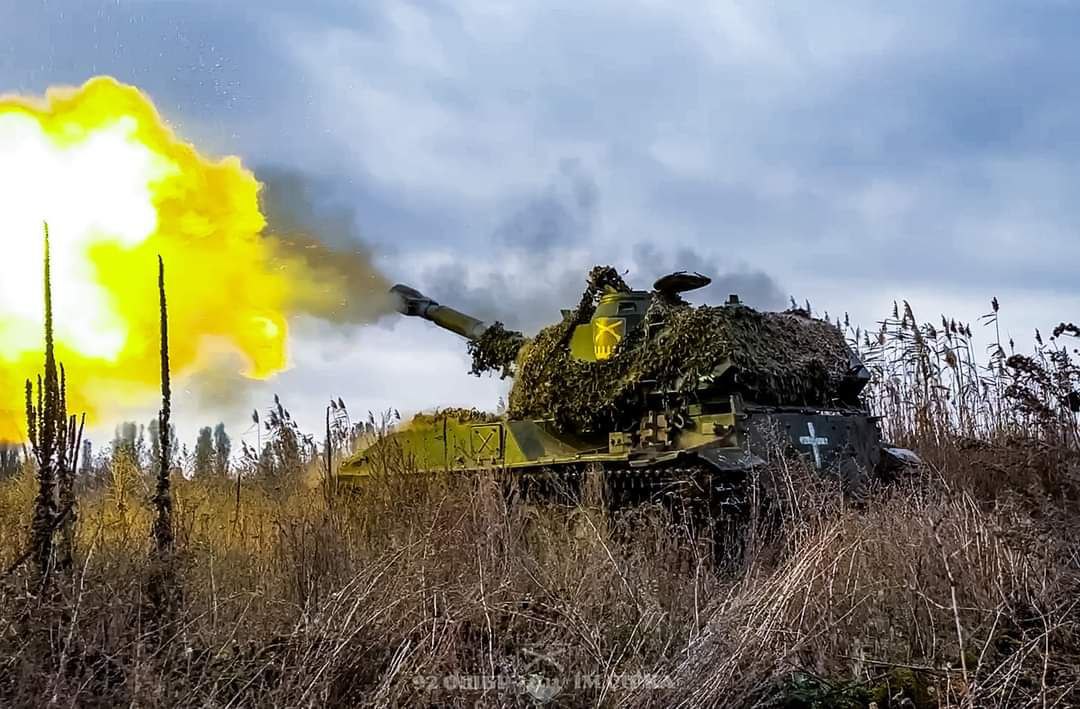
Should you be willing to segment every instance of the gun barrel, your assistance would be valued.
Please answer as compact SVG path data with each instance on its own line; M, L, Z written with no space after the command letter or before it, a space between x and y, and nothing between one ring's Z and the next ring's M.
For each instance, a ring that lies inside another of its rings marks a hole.
M452 308L442 305L413 288L403 284L396 284L389 290L395 297L398 311L405 315L423 318L470 340L476 340L489 328L489 324Z

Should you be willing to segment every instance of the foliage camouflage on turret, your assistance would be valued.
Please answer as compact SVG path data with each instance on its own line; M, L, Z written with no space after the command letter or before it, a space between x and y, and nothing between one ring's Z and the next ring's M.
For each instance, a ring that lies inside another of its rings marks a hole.
M520 349L526 339L522 333L506 329L501 322L494 322L478 339L469 341L467 347L472 359L471 373L477 375L490 371L498 371L502 379L513 375L515 363Z
M693 307L657 296L644 319L653 325L639 328L623 339L610 359L587 363L571 357L569 343L574 327L591 319L599 295L608 287L620 291L630 290L612 268L593 268L587 288L577 309L561 322L546 328L521 348L516 365L516 380L508 401L510 418L552 418L568 430L614 430L642 409L639 402L645 388L691 394L715 368L729 358L738 371L738 386L749 399L763 403L825 405L832 401L850 365L848 348L840 331L829 323L794 313L766 313L745 306Z
M521 332L506 329L501 322L496 322L476 340L468 342L468 351L472 358L471 373L478 376L486 372L498 372L502 378L514 376L520 352L528 340ZM559 337L568 342L575 324L587 321L592 315L598 297L608 289L626 293L630 289L615 269L609 266L596 266L589 272L588 285L576 310L569 320L559 324Z
M428 412L420 412L416 414L409 420L408 425L428 424L438 422L450 418L461 422L482 423L488 423L496 421L500 418L495 414L479 410L475 408L453 407L447 407Z

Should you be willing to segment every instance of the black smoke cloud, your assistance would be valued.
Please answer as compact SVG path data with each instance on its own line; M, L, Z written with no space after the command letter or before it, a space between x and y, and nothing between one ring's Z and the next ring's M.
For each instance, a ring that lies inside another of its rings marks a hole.
M498 321L529 334L559 319L562 308L574 307L584 289L589 268L598 263L610 263L626 274L632 287L649 289L656 278L677 270L698 271L713 278L711 286L689 295L694 302L723 303L730 294L737 294L743 302L761 309L780 309L787 299L774 279L764 271L729 263L725 259L686 248L667 250L652 243L639 243L618 258L596 253L581 261L568 261L570 250L591 244L601 202L598 185L577 160L563 160L547 184L539 193L509 213L494 230L484 265L492 270L477 274L464 260L456 259L421 271L417 287L439 301L487 321Z
M390 283L374 263L374 255L360 234L357 210L347 200L334 180L321 178L296 170L272 166L262 168L255 173L261 183L260 204L267 221L266 236L276 242L283 257L302 263L301 272L313 282L304 284L297 307L300 312L334 323L345 324L367 324L392 311L392 304L387 294Z
M533 334L544 326L558 320L561 308L574 307L585 285L588 268L560 267L543 274L526 266L527 273L491 273L470 282L467 268L461 262L451 262L426 270L422 277L424 285L421 289L440 302L489 322L499 321L514 329ZM532 268L543 269L545 265L538 263L541 257L529 257Z
M512 209L496 227L489 242L493 247L486 251L489 271L482 275L471 273L465 262L458 259L422 271L419 287L437 300L487 321L497 321L530 334L559 319L561 308L571 307L581 296L590 263L567 263L566 251L587 244L592 235L600 199L596 182L577 160L564 159L541 190Z
M741 301L753 307L764 310L774 310L782 308L786 301L786 297L774 279L763 271L746 267L733 267L722 258L702 254L690 248L681 248L672 252L665 252L651 244L638 244L634 249L635 262L639 265L641 275L652 280L673 271L696 271L712 278L712 283L705 288L686 295L692 301L715 304L724 302L730 294L738 295Z

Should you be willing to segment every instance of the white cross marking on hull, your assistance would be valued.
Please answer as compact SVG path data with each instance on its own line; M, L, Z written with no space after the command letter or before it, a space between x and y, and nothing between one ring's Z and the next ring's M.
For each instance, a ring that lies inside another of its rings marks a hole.
M809 435L800 437L799 442L804 445L811 446L816 466L819 470L822 466L820 446L828 445L830 439L823 437L817 437L813 422L807 422Z

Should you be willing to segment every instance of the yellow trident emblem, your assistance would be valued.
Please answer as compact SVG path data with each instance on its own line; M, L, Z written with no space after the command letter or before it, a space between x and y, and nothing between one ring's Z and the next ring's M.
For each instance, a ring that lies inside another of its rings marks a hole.
M625 319L619 318L596 318L593 322L594 355L597 360L603 360L611 357L617 344L622 340L624 333Z

